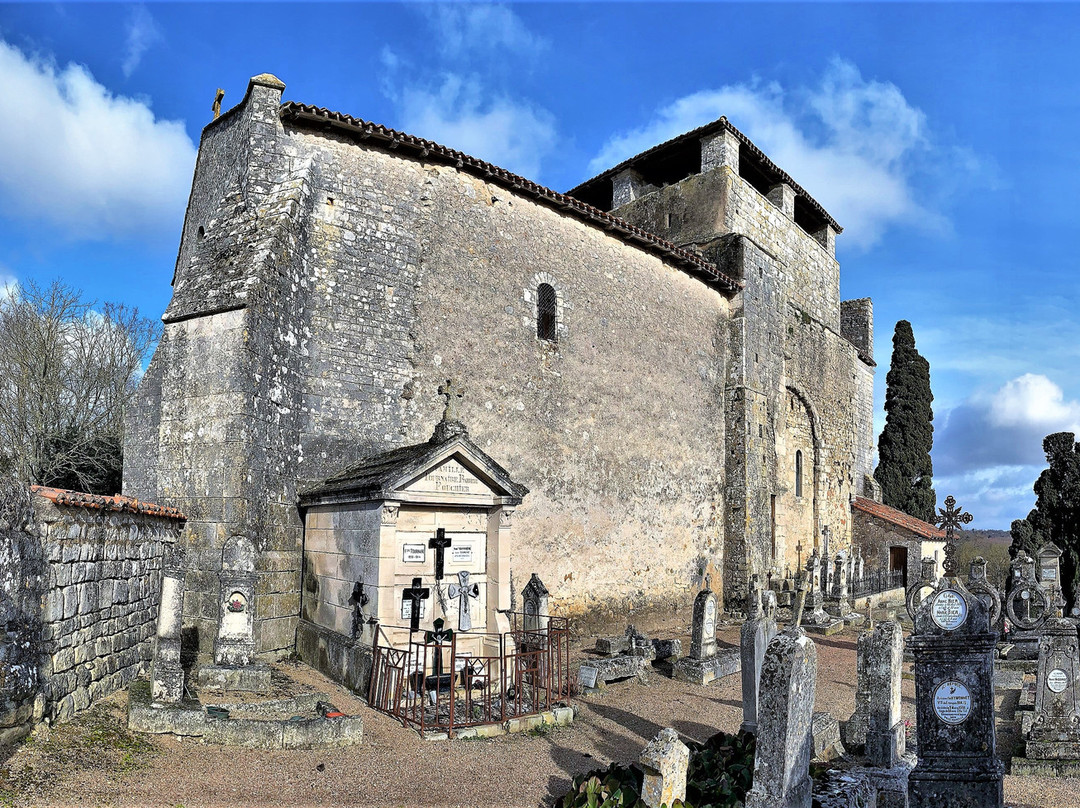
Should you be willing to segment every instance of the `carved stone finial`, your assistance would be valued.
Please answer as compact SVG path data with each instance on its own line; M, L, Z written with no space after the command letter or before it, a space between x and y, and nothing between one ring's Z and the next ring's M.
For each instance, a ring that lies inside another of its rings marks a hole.
M453 379L448 379L445 384L439 386L438 390L438 394L446 399L445 409L443 415L443 421L460 421L458 409L458 400L464 398L466 388L458 383Z
M213 116L215 120L220 116L221 108L221 104L225 94L224 90L221 88L217 88L214 101L212 105Z

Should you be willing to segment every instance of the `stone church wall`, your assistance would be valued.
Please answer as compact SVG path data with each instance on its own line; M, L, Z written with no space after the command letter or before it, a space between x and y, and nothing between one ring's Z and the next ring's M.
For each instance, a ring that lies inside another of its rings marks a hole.
M176 548L183 517L113 509L115 498L89 497L81 504L56 504L71 493L41 488L44 493L33 498L31 521L23 530L9 523L0 533L0 618L7 628L0 640L0 744L29 732L36 719L62 720L124 686L147 670L156 623L163 559Z

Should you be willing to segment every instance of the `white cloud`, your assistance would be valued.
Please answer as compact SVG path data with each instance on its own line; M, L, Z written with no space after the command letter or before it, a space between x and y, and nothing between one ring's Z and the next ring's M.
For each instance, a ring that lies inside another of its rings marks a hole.
M125 77L130 77L140 63L145 52L154 44L162 40L162 34L154 19L144 5L137 5L131 8L126 28L126 49L122 69Z
M136 234L153 238L178 226L190 187L196 149L181 122L158 120L146 103L110 93L83 66L70 64L61 69L52 61L26 55L0 39L0 76L4 77L4 100L17 114L0 116L0 204L11 214L46 220L62 227L69 236L99 239Z
M478 81L451 74L445 76L442 84L433 90L419 87L409 87L402 90L399 97L403 129L412 133L430 139L493 163L527 177L538 176L542 158L550 153L556 141L554 118L550 113L539 107L503 96L488 97Z
M18 290L18 283L16 278L2 265L0 265L0 300L6 299L15 295Z
M1072 431L1080 434L1080 401L1065 401L1062 389L1044 375L1028 373L1008 382L990 398L988 412L990 425L1001 427L1022 427L1033 426L1046 431Z
M534 55L547 48L547 41L529 31L520 18L508 6L496 4L479 4L435 3L420 7L432 26L438 33L437 47L441 55L450 59L498 58L504 51L510 51L519 56Z
M900 89L890 83L863 79L855 65L837 58L831 63L817 87L787 92L776 82L763 83L756 80L698 92L679 99L658 111L651 122L640 128L611 138L589 165L594 174L659 143L723 116L750 137L775 163L790 174L845 227L845 244L866 248L876 243L890 224L904 221L939 230L944 221L916 203L910 180L910 157L929 148L924 114L907 102Z

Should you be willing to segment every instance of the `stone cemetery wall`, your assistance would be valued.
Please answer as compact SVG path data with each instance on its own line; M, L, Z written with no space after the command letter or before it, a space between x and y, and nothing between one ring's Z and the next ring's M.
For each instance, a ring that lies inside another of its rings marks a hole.
M130 682L148 668L155 629L163 559L176 545L184 519L178 512L120 497L99 497L38 487L32 503L32 517L23 530L9 525L0 535L0 604L6 615L7 637L0 645L0 733L6 722L29 732L37 700L36 717L62 720Z

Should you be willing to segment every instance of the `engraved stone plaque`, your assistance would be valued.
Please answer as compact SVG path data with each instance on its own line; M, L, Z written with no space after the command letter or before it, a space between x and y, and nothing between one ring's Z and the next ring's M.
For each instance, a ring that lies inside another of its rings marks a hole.
M406 620L411 619L412 615L412 601L408 599L403 599L401 603L401 619ZM426 617L426 601L422 600L420 601L420 618L423 619Z
M933 700L933 709L938 718L948 724L960 724L967 719L971 711L971 697L967 686L957 681L944 681L935 689Z
M716 610L716 602L710 599L705 608L702 631L705 637L711 637L715 636Z
M451 563L472 563L473 559L473 544L460 544L450 546L450 559Z
M598 672L596 668L586 666L582 666L579 670L578 679L582 689L593 688L596 686Z
M1055 693L1060 693L1064 691L1068 683L1068 676L1066 672L1060 669L1054 669L1048 673L1046 681L1048 689Z
M1046 568L1041 571L1041 579L1046 580L1055 581L1057 577L1058 570L1053 568Z
M967 604L963 597L955 591L950 589L944 589L936 595L931 605L931 616L935 624L944 630L951 631L963 625L967 617Z
M422 544L404 544L402 551L402 559L403 563L424 563L426 559L426 547Z

